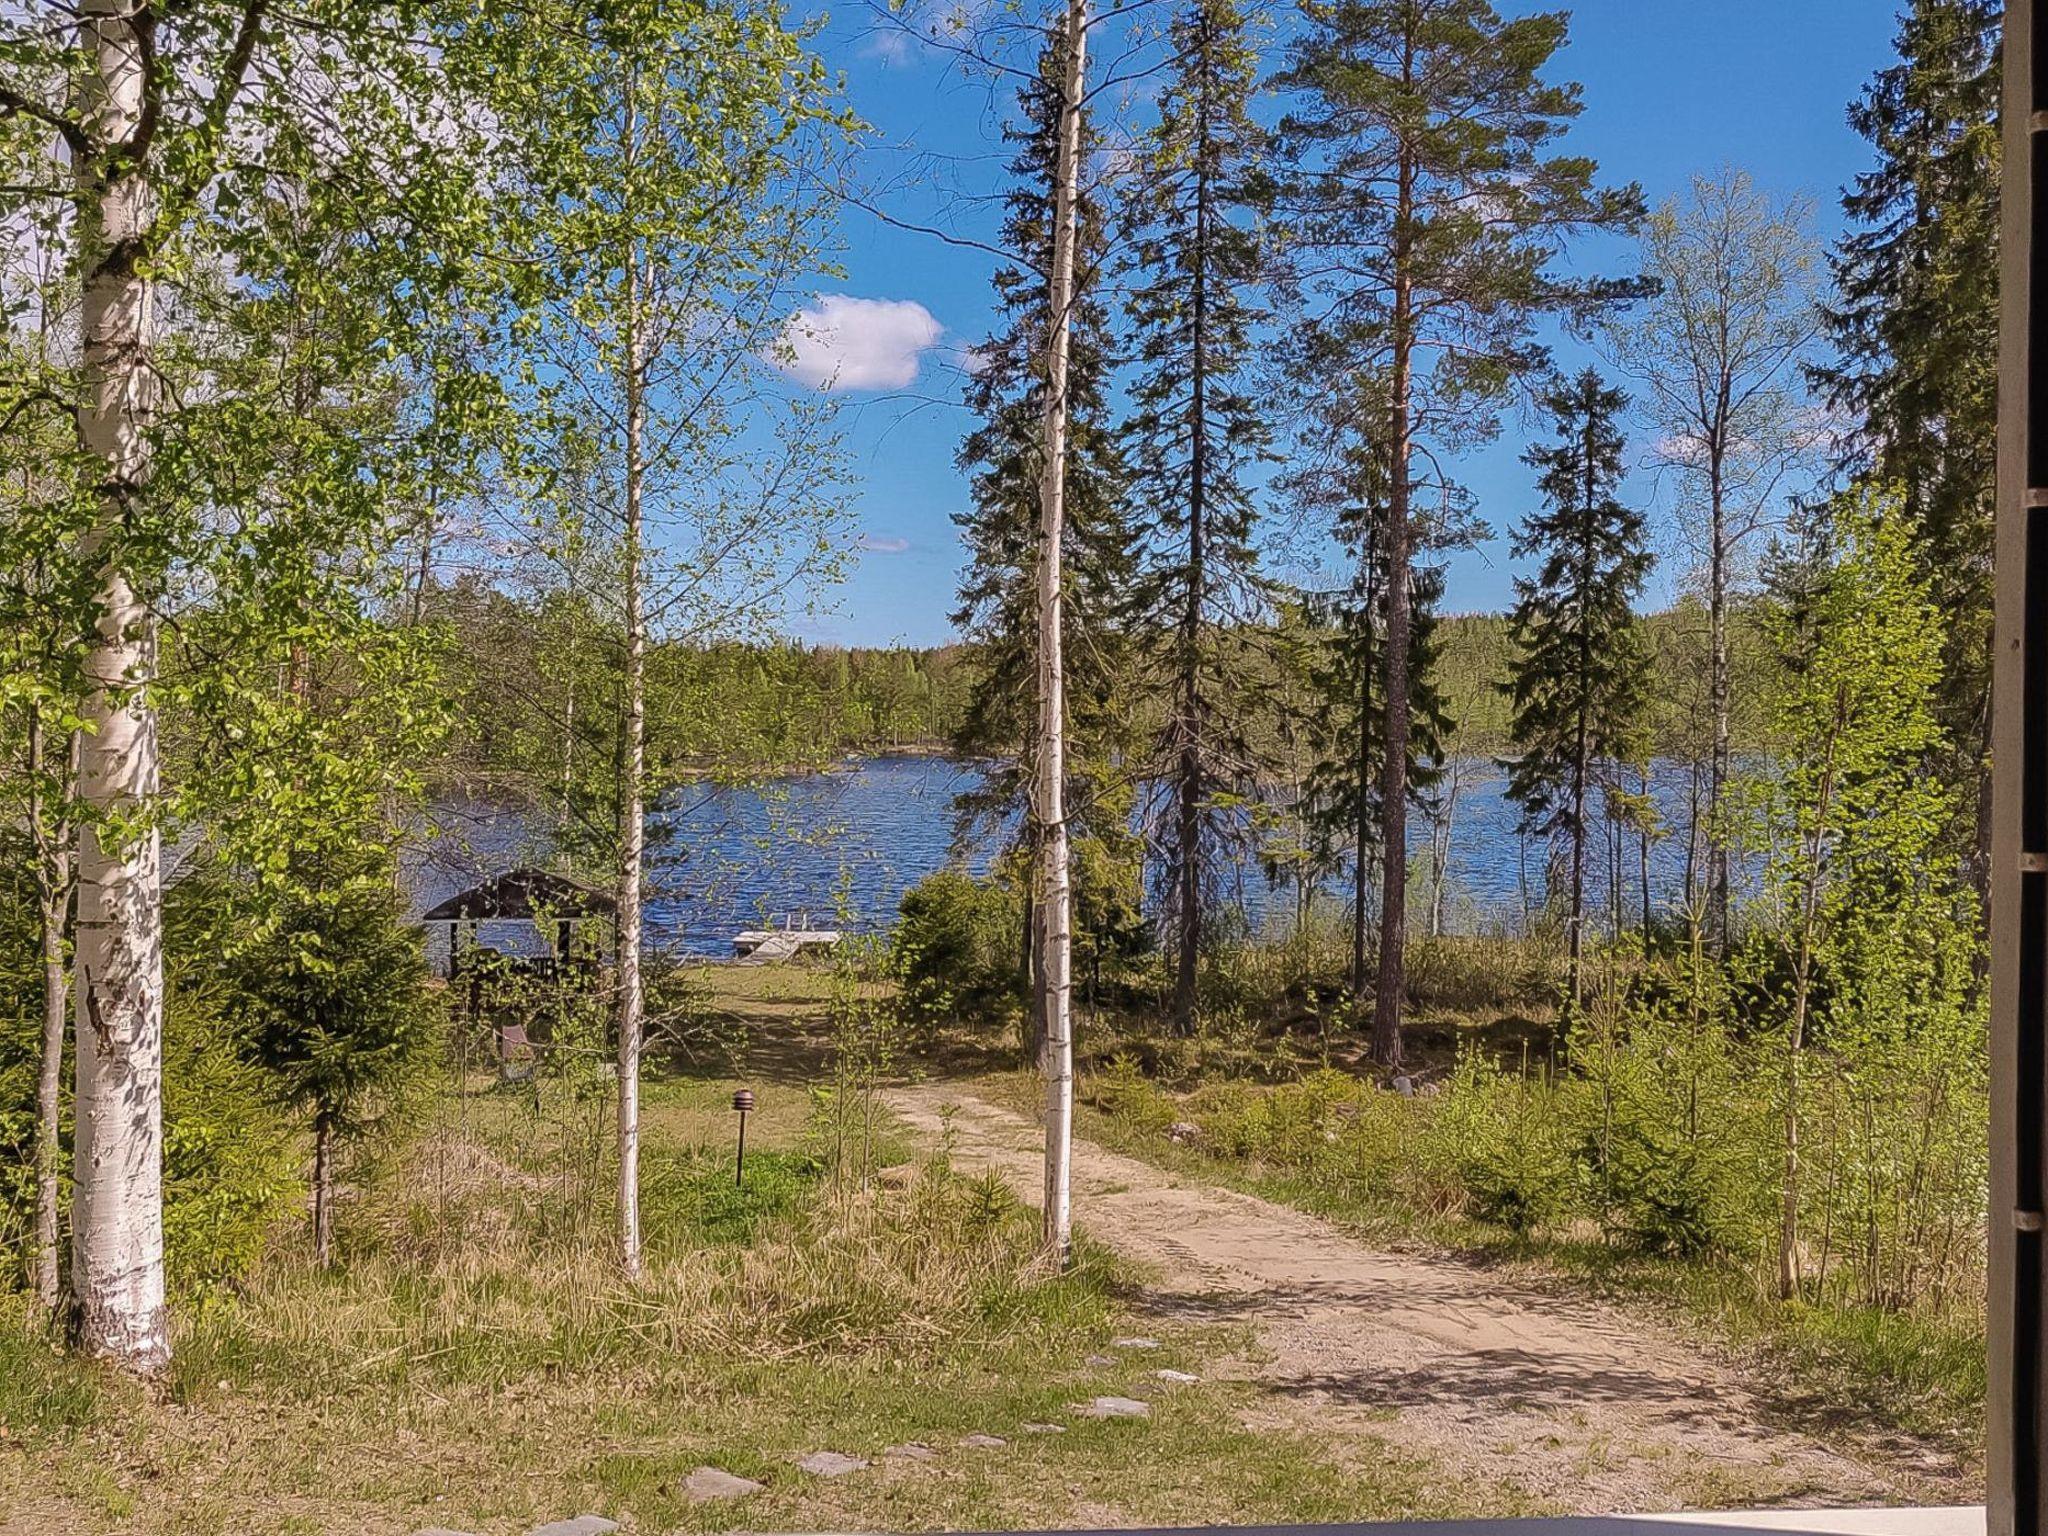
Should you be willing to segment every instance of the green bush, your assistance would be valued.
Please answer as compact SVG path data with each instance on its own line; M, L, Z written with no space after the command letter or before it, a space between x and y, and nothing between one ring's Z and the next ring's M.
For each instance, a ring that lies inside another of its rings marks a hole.
M289 1198L296 1153L288 1128L271 1104L260 1072L243 1061L235 1018L190 959L207 948L188 942L196 913L212 909L209 898L175 885L167 895L167 964L164 1034L164 1220L169 1282L176 1297L201 1300L246 1278L262 1254L266 1238ZM42 999L35 907L23 863L0 864L0 1031L0 1257L0 1281L17 1286L27 1279L34 1219L33 1142ZM67 1094L64 1129L67 1145L71 1129Z
M1156 1134L1166 1131L1178 1118L1174 1100L1145 1074L1140 1064L1128 1055L1119 1054L1099 1072L1090 1074L1084 1083L1087 1100L1109 1117L1143 1133Z
M11 828L0 828L0 1289L25 1283L32 1267L35 1212L34 1141L37 1117L36 1096L42 1022L42 977L36 904L30 877L30 854L26 838Z
M207 991L180 984L176 967L165 1005L164 1138L165 1237L169 1280L175 1293L202 1300L237 1284L252 1272L274 1227L293 1202L300 1153L289 1124L276 1107L265 1074L242 1056L238 1029Z
M893 960L901 980L904 1009L912 1019L928 1023L950 1018L985 1018L1016 996L1020 985L1023 909L1015 894L994 882L977 881L961 870L949 869L931 874L904 894L892 942Z
M1573 1155L1566 1098L1572 1090L1546 1073L1510 1075L1472 1051L1462 1055L1439 1100L1430 1130L1439 1156L1456 1171L1471 1215L1525 1237L1562 1217L1571 1207L1580 1169Z

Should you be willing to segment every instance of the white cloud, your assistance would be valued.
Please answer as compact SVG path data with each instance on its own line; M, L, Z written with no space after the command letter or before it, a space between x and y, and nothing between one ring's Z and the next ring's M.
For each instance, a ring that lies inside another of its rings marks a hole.
M905 388L916 379L922 354L938 344L944 329L923 305L909 300L865 299L842 295L822 295L811 305L797 311L784 326L775 360L780 368L802 382L830 391Z
M898 554L906 552L910 549L910 542L906 539L898 537L881 537L863 533L856 541L856 547L860 550L866 552L889 554Z

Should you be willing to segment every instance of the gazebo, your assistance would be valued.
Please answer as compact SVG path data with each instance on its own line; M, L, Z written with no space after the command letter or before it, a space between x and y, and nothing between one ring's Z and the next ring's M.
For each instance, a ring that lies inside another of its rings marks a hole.
M527 1006L507 1005L503 997L485 1007L494 989L485 983L492 965L465 965L461 934L470 933L470 949L479 949L478 929L489 923L527 923L550 937L549 953L544 960L496 955L514 973L558 983L576 973L572 945L577 924L591 920L611 922L616 914L615 898L565 875L526 866L505 871L432 907L418 918L423 926L448 925L447 977L453 982L468 970L467 1013L479 1023L489 1015L501 1076L522 1077L532 1059L534 1039L528 1026L536 1022Z
M528 922L544 930L553 925L552 952L558 966L569 958L576 923L595 919L610 922L617 916L614 897L563 874L529 867L519 867L500 873L435 905L417 919L424 925L448 925L447 973L452 979L458 968L461 935L466 929L474 941L481 924L497 922Z

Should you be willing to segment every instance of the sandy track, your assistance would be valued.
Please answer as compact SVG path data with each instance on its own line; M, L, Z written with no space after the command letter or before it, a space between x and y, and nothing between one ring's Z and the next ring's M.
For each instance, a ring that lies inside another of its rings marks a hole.
M1663 1329L1571 1292L1443 1256L1373 1251L1311 1215L1165 1172L1083 1141L1076 1147L1075 1208L1084 1231L1155 1273L1154 1304L1170 1315L1251 1325L1257 1355L1232 1367L1263 1389L1251 1418L1308 1431L1341 1455L1345 1437L1373 1437L1430 1460L1491 1507L1525 1498L1570 1514L1789 1504L1945 1502L1971 1494L1960 1471L1943 1456L1913 1442L1866 1443L1849 1452L1791 1429L1733 1369ZM1040 1133L1025 1117L942 1084L892 1090L891 1107L928 1138L949 1130L956 1163L966 1170L992 1166L1034 1204L1040 1183Z

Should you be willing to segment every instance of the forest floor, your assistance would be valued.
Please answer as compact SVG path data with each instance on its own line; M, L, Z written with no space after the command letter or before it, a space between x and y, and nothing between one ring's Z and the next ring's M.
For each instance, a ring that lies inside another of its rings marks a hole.
M1961 1501L1974 1495L1967 1472L1945 1450L1893 1433L1807 1434L1768 1388L1667 1327L1590 1298L1566 1282L1484 1266L1444 1252L1372 1250L1313 1216L1078 1141L1075 1171L1077 1222L1152 1277L1145 1303L1158 1318L1244 1326L1250 1348L1215 1368L1256 1388L1245 1422L1311 1434L1334 1450L1362 1438L1432 1462L1452 1485L1488 1501L1579 1513ZM1041 1135L1033 1121L954 1082L892 1089L887 1101L914 1129L947 1143L957 1168L993 1167L1026 1198L1039 1186Z
M1209 1177L1083 1143L1076 1168L1081 1264L1070 1277L1018 1281L1038 1185L1037 1133L1021 1104L1013 1050L964 1040L848 1078L830 1026L836 983L828 968L714 968L704 980L711 1042L648 1082L643 1113L648 1278L625 1285L608 1256L604 1084L539 1095L474 1078L452 1086L402 1160L361 1171L342 1208L338 1270L313 1272L294 1224L245 1287L179 1313L175 1375L162 1391L139 1392L57 1354L0 1314L0 1536L59 1530L161 1536L407 1536L423 1530L517 1536L588 1511L626 1532L993 1529L1331 1521L1802 1504L1948 1503L1973 1497L1972 1470L1939 1448L1856 1421L1818 1423L1729 1354L1556 1277L1487 1265L1423 1245L1383 1245ZM819 1156L852 1106L870 1182L851 1198L820 1173ZM745 1190L733 1191L731 1091L756 1091Z

